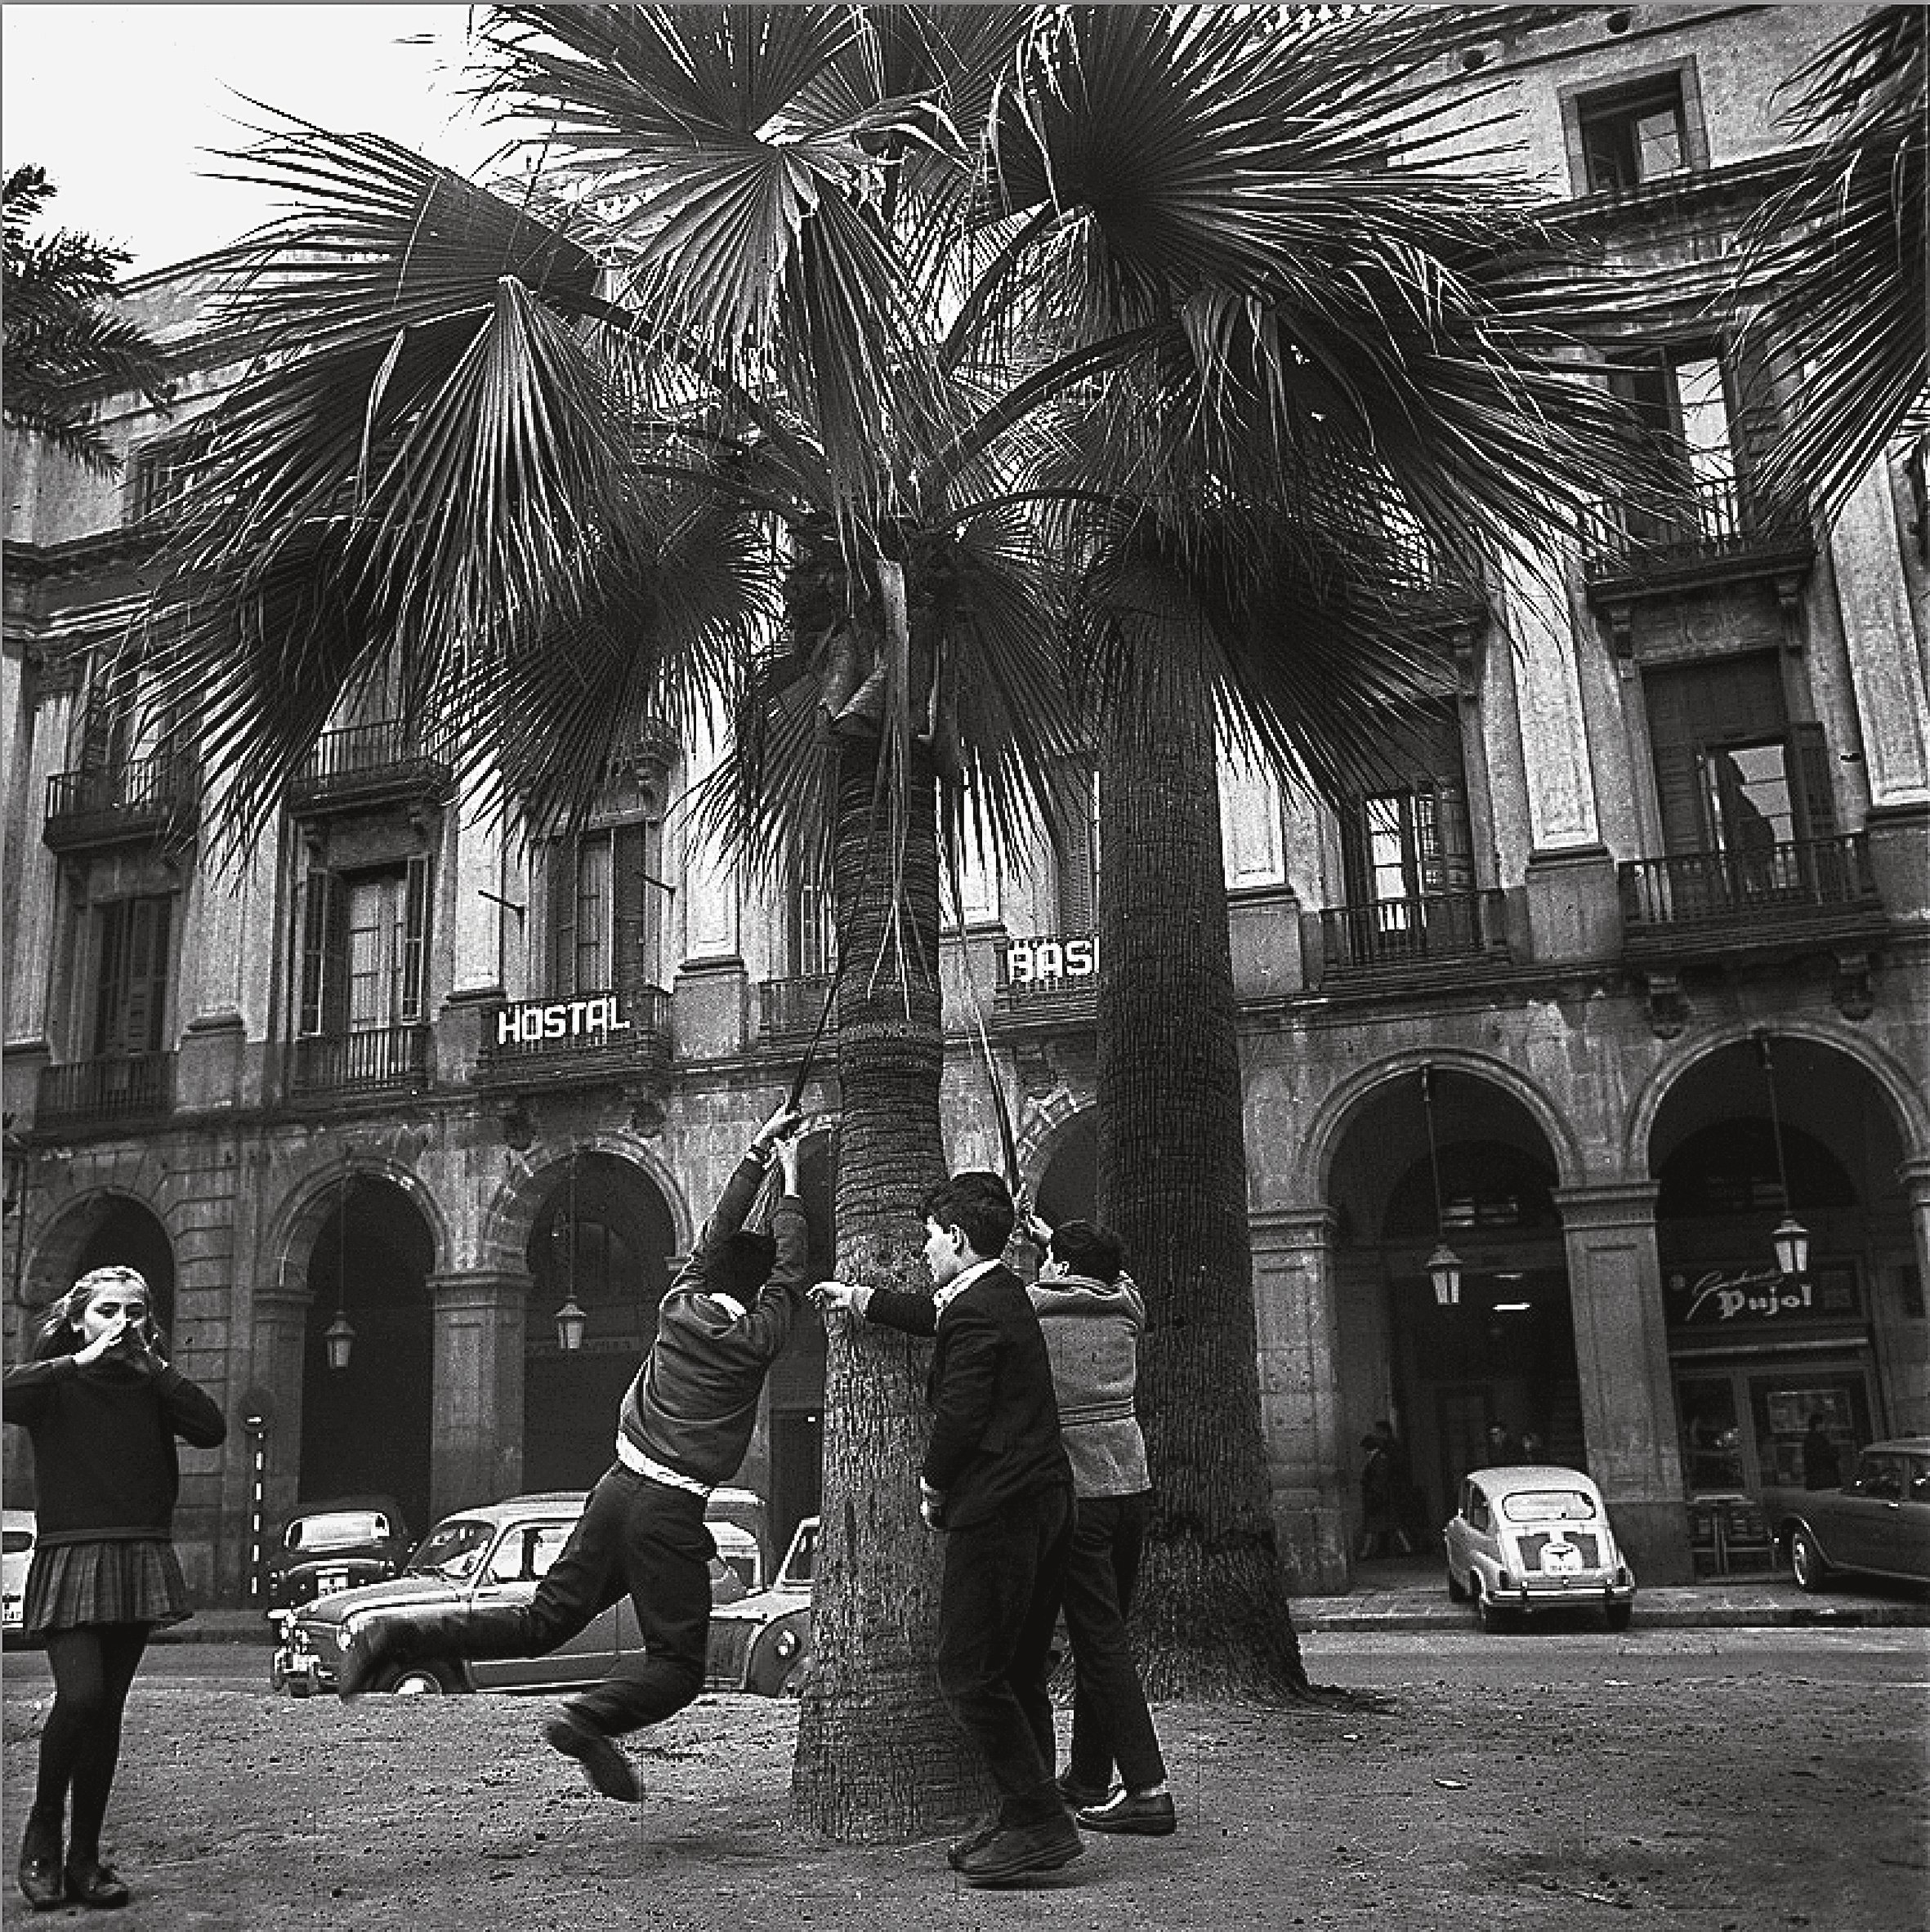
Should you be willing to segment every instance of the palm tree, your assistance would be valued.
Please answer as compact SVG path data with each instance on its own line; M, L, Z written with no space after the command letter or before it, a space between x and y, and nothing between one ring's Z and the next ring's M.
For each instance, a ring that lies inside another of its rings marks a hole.
M1421 77L1432 29L1244 10L503 7L482 28L487 86L505 112L539 123L549 165L512 202L381 141L291 123L252 154L252 168L303 204L259 239L236 315L274 349L209 435L153 648L159 694L195 696L237 837L261 823L344 690L392 673L409 712L538 824L579 812L645 716L664 715L691 737L725 710L735 753L710 806L741 854L815 859L836 894L840 1274L904 1286L915 1279L915 1200L940 1168L939 850L964 836L961 781L993 849L1025 841L1097 720L1113 797L1136 758L1171 759L1195 797L1210 793L1215 710L1272 756L1319 774L1359 735L1352 698L1412 683L1399 600L1369 591L1379 498L1444 536L1476 524L1519 540L1599 466L1611 436L1606 399L1560 359L1559 249L1513 191L1427 166ZM979 1784L930 1688L933 1571L915 1515L918 1364L906 1344L840 1332L828 1366L825 1542L794 1789L807 1821L839 1835L898 1835L961 1808ZM1265 1524L1242 1220L1230 1004L1213 1008L1215 1245L1158 1276L1176 1365L1193 1306L1217 1402L1240 1434L1231 1505L1193 1484L1168 1522L1205 1586L1230 1578L1251 1604L1214 1678L1301 1681ZM1185 680L1168 741L1128 743L1119 724L1164 679ZM1195 878L1217 834L1204 819L1168 861ZM1334 694L1298 715L1275 707L1323 673ZM1163 641L1173 627L1203 641L1182 663ZM1068 700L1080 689L1114 694L1088 720ZM1235 1572L1213 1546L1237 1525ZM1274 586L1264 631L1250 593Z
M100 433L96 417L100 399L115 392L136 391L156 407L165 406L171 390L163 350L136 325L109 312L107 305L118 298L115 272L131 259L126 252L84 234L64 229L39 238L29 234L57 190L42 168L28 164L9 171L0 187L4 227L3 285L0 289L5 356L4 418L9 427L43 439L78 464L101 475L117 472L120 462Z
M1751 221L1736 274L1737 293L1771 350L1786 355L1803 372L1787 431L1769 453L1763 483L1768 493L1803 493L1830 514L1897 434L1930 435L1930 12L1914 5L1871 9L1832 40L1787 83L1793 132L1814 142L1794 181Z

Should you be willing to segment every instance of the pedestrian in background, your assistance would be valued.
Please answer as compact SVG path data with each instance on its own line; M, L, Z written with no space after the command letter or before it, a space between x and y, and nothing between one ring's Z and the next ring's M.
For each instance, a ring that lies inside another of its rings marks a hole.
M1084 1220L1067 1220L1057 1229L1031 1216L1027 1230L1044 1251L1038 1281L1029 1292L1046 1341L1075 1501L1062 1604L1075 1674L1069 1766L1057 1782L1080 1825L1104 1832L1164 1836L1176 1829L1176 1811L1127 1626L1153 1499L1146 1451L1135 1406L1139 1347L1146 1316L1137 1285L1122 1271L1123 1248L1117 1237ZM1111 1789L1115 1764L1122 1785Z
M1832 1489L1841 1486L1840 1460L1836 1443L1828 1432L1826 1417L1820 1412L1811 1414L1801 1446L1803 1486L1807 1490Z
M37 1779L21 1849L18 1883L37 1911L69 1901L98 1909L125 1906L130 1890L101 1858L101 1835L118 1759L125 1702L153 1630L190 1614L183 1577L170 1539L179 1481L176 1439L209 1449L225 1439L226 1422L211 1397L171 1365L144 1277L131 1267L109 1266L87 1272L51 1309L28 1363L7 1369L1 1389L7 1423L25 1428L34 1450L37 1537L24 1597L23 1632L43 1640L56 1694L41 1736Z
M1393 1554L1391 1546L1397 1543L1402 1554L1413 1553L1413 1544L1401 1519L1392 1462L1383 1439L1372 1431L1360 1438L1360 1446L1366 1453L1360 1475L1364 1521L1357 1559L1363 1561Z
M999 1886L1063 1866L1082 1854L1084 1847L1052 1773L1056 1754L1048 1674L1071 1530L1072 1490L1043 1334L1024 1283L1000 1259L1016 1218L1007 1183L992 1172L967 1170L932 1189L921 1205L926 1232L923 1257L936 1289L932 1297L829 1281L813 1290L820 1305L936 1341L926 1388L933 1423L920 1475L921 1514L928 1528L945 1532L936 1665L940 1689L959 1729L979 1748L999 1796L994 1816L951 1845L948 1858L969 1884Z

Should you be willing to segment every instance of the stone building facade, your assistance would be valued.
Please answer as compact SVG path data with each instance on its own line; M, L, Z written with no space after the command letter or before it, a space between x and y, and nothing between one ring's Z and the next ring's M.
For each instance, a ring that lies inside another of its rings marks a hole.
M1812 1413L1846 1443L1930 1426L1930 529L1920 449L1874 468L1829 530L1754 489L1754 468L1785 372L1745 368L1709 302L1727 238L1786 167L1771 89L1856 9L1640 7L1544 12L1463 55L1467 85L1499 85L1521 114L1530 166L1570 217L1680 290L1674 311L1618 350L1615 379L1680 439L1680 504L1642 520L1612 505L1579 551L1499 574L1456 622L1457 693L1404 748L1405 782L1329 808L1229 764L1222 784L1243 1042L1262 1394L1277 1519L1298 1588L1347 1588L1359 1524L1353 1443L1380 1417L1400 1428L1432 1521L1499 1420L1596 1475L1651 1582L1761 1564L1751 1490L1789 1475ZM607 1461L614 1403L651 1331L655 1301L751 1129L785 1090L827 984L824 908L740 878L692 841L676 805L711 754L662 735L638 743L589 829L566 841L467 815L450 769L366 700L289 784L277 832L220 870L218 805L198 823L192 720L162 739L131 739L103 669L143 593L177 433L235 355L200 319L217 262L194 262L133 285L143 317L176 344L188 404L172 422L111 415L128 467L106 484L35 448L10 452L4 658L7 1348L83 1267L127 1259L153 1280L181 1361L238 1423L223 1451L186 1454L179 1542L202 1594L243 1601L266 1528L296 1499L374 1490L399 1497L409 1522L521 1488L587 1484ZM955 1163L998 1164L967 1007L978 1004L1043 1211L1089 1211L1094 1182L1091 850L967 880L968 925L948 946L947 1129ZM807 1332L779 1368L744 1479L769 1497L777 1537L817 1501L823 1345ZM829 1213L833 1095L820 1076L806 1176L821 1231ZM1791 1218L1807 1232L1807 1269L1784 1274L1771 1238ZM1459 1261L1459 1300L1441 1301L1428 1265L1444 1245ZM9 1435L7 1500L30 1497L31 1468ZM556 1312L583 1313L583 1345L563 1347Z

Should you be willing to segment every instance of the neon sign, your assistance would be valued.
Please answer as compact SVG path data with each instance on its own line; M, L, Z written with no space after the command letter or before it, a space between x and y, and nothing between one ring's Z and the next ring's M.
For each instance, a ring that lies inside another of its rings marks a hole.
M1096 975L1097 970L1097 940L1090 935L1061 940L1052 938L1012 939L1007 943L1004 957L1008 983L1016 985L1033 985Z

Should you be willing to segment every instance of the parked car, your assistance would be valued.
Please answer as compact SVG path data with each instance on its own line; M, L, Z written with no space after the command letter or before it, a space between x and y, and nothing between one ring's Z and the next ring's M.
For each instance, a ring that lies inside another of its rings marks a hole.
M342 1653L368 1622L397 1613L527 1600L566 1543L584 1506L582 1491L520 1496L446 1517L422 1540L401 1575L387 1582L334 1593L277 1614L279 1635L270 1667L271 1683L300 1696L335 1690ZM715 1519L709 1524L720 1553L712 1566L713 1604L706 1681L708 1688L774 1695L797 1688L809 1652L810 1584L817 1520L801 1524L775 1583L745 1594L740 1566L761 1563L754 1538L735 1524ZM597 1616L583 1631L543 1658L427 1660L396 1670L382 1689L408 1695L491 1689L563 1690L594 1684L642 1647L633 1610L627 1599Z
M35 1514L31 1510L8 1508L0 1512L0 1638L16 1638L22 1633L25 1589L37 1533Z
M1600 1610L1613 1631L1627 1628L1636 1593L1636 1582L1614 1538L1605 1502L1591 1478L1570 1468L1543 1465L1521 1465L1475 1470L1463 1479L1458 1510L1444 1529L1448 1594L1455 1601L1472 1601L1484 1631L1508 1626L1519 1617L1558 1611Z
M1786 1563L1794 1582L1805 1591L1820 1591L1838 1572L1930 1583L1930 1434L1874 1442L1859 1452L1852 1478L1839 1488L1816 1490L1782 1488L1765 1488L1760 1500L1779 1560Z
M391 1496L362 1495L302 1502L288 1519L267 1559L263 1588L270 1614L346 1588L376 1582L400 1574L410 1554L412 1542L398 1504Z

